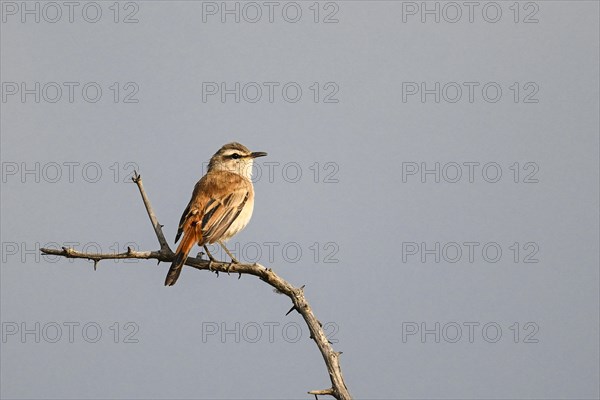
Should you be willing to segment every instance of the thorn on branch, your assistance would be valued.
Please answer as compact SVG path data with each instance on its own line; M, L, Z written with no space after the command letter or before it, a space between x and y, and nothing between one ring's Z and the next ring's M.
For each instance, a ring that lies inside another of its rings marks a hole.
M287 316L288 315L293 311L295 310L298 311L297 307L294 305L285 315Z
M94 264L93 266L95 272L97 269L97 265L99 261L98 259L93 259Z

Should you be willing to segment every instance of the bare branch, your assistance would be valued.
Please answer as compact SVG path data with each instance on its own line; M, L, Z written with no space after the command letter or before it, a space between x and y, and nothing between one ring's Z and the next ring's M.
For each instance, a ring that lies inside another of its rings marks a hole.
M313 390L308 392L308 394L312 394L315 395L316 398L318 394L319 395L333 395L334 392L332 388L327 388L329 389L317 390Z
M63 247L62 249L44 248L40 249L43 254L62 256L68 258L75 258L88 259L97 262L101 260L116 259L156 259L162 261L169 261L169 255L162 253L159 251L135 251L128 249L128 252L118 253L84 253L71 248Z
M294 310L301 314L310 331L310 338L314 340L324 359L333 388L321 390L314 390L307 393L316 395L330 395L339 400L352 399L344 382L339 361L340 352L335 352L331 346L319 321L314 314L304 295L304 286L296 288L268 268L256 263L252 264L221 262L212 262L198 258L188 257L185 264L196 269L217 272L247 274L256 276L274 288L279 293L287 295L291 300L293 305L288 314ZM162 231L162 226L159 224L143 187L140 175L136 172L132 178L138 187L161 248L157 251L135 251L130 248L124 253L84 253L71 248L54 249L42 248L40 252L44 254L62 256L68 258L75 258L88 259L94 261L94 269L100 260L111 259L154 259L168 263L174 261L175 255L168 245Z
M141 195L144 204L153 227L161 248L161 252L172 252L168 244L162 231L162 225L159 223L144 189L141 177L135 170L134 175L131 180L137 185Z

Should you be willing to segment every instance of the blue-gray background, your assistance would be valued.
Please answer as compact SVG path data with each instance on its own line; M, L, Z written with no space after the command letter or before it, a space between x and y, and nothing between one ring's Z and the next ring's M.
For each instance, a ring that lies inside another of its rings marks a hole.
M599 4L596 1L478 2L470 22L469 8L459 3L463 16L453 24L456 7L428 1L428 9L440 9L440 23L421 9L422 3L384 1L276 2L271 23L264 3L262 19L254 23L255 10L239 2L240 22L202 12L224 5L199 1L80 2L69 22L68 7L61 4L62 16L42 2L26 2L29 10L39 6L40 21L23 12L21 2L2 2L1 77L5 99L1 104L2 201L1 342L1 398L309 398L305 391L329 387L329 381L320 355L296 312L284 317L290 302L253 277L220 277L187 269L173 288L162 287L168 266L145 260L131 263L104 261L94 273L91 263L38 256L35 249L77 241L76 249L121 251L127 244L149 250L159 247L134 184L123 183L136 165L170 243L203 164L224 143L234 140L270 155L260 160L253 222L231 242L253 260L260 249L260 261L296 285L307 284L304 292L322 323L327 323L351 393L358 398L599 398L598 279ZM229 89L252 81L263 87L263 97L254 103L247 100L256 96L251 83L237 104L233 95L203 97L203 84L225 82ZM449 85L437 104L432 93L423 101L405 91L425 81L428 89L454 82L465 90L459 101ZM482 179L482 165L497 162L503 174L495 184ZM295 104L282 98L281 87L292 81L303 89ZM103 89L95 104L82 97L81 87L93 81ZM406 174L413 165L432 169L439 161L441 177ZM493 242L503 250L498 262L482 257L482 246ZM481 97L486 82L503 90L496 103ZM407 254L413 243L434 249L439 242L439 263L431 253ZM40 82L38 104L33 95L9 94L23 83L33 91ZM472 184L464 162L478 162ZM53 81L63 88L63 97L54 103ZM463 176L456 184L452 162L462 165ZM66 82L77 83L72 104L69 100ZM272 103L264 82L277 82ZM477 82L472 103L464 82ZM471 263L465 242L478 242ZM102 328L96 343L96 331L82 332L84 325ZM463 255L454 263L457 242ZM293 24L298 5L303 15ZM103 11L96 24L95 9ZM421 328L435 331L421 336ZM73 323L72 344L68 324Z

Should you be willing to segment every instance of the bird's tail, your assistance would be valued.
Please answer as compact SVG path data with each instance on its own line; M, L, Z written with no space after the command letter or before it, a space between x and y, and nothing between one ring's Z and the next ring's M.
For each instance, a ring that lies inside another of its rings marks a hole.
M181 272L183 266L186 260L191 249L194 245L196 241L195 239L195 235L191 234L184 234L184 236L176 251L176 257L172 263L165 280L165 286L171 286L175 284Z

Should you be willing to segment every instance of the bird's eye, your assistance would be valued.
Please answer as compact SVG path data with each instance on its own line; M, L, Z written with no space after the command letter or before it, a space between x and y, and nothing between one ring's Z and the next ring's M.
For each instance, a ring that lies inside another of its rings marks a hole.
M241 155L237 153L235 153L231 155L231 158L236 159L237 159L241 158Z

